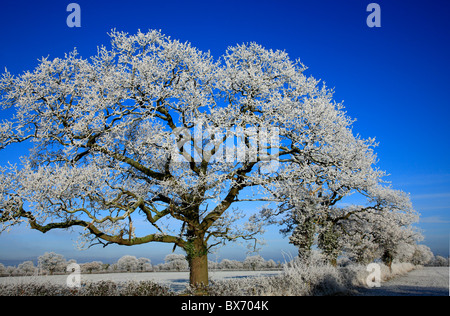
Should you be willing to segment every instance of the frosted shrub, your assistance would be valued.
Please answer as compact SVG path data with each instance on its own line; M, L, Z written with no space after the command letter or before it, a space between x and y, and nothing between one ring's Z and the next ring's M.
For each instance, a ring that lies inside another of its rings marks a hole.
M410 263L393 263L390 269L385 265L381 265L381 277L383 281L386 281L395 277L403 275L415 269L420 267L421 266L416 266Z
M71 295L70 288L49 283L29 282L31 283L9 284L0 284L0 296L56 296Z
M296 260L285 266L282 277L284 281L279 285L285 288L285 295L329 295L344 291L345 289L343 285L342 278L337 268L325 262L319 257L312 254L308 261ZM282 285L287 283L289 286Z
M152 281L142 281L138 282L130 281L123 284L120 288L120 295L123 296L171 296L175 294L171 291L168 286L161 285Z
M111 281L100 281L98 282L94 282L84 283L77 294L83 296L115 296L119 295L118 292L118 286L115 282Z
M83 284L83 286L75 292L75 295L88 296L169 296L174 295L167 286L161 285L152 281L130 281L124 282L104 281L100 281L98 282L91 282Z
M351 264L343 267L339 267L341 278L342 276L342 282L347 289L350 289L355 287L366 286L366 279L369 273L366 269L367 265L357 264Z
M97 282L93 282L83 283L80 288L70 288L64 285L59 285L48 283L33 282L16 284L0 284L0 296L171 296L175 294L170 291L169 287L161 285L151 281L142 281L140 282L130 281L122 283L118 283L111 281L101 281Z
M272 293L273 283L277 283L275 277L248 277L239 279L219 280L220 281L212 280L209 281L209 286L189 287L185 290L184 294L191 295L195 295L198 293L204 293L210 296L258 296L277 295Z
M345 274L346 270L341 270L327 263L321 255L312 252L310 257L306 260L299 260L297 259L285 264L283 272L279 275L271 276L252 277L217 281L210 280L210 285L200 290L212 296L299 296L322 295L333 295L347 291L346 285L352 283L348 280L355 274ZM186 294L193 294L198 293L199 289L188 288Z
M280 275L276 276L236 279L221 281L210 281L210 286L204 289L210 296L298 296L321 295L332 295L341 292L345 290L341 283L337 269L331 266L324 270L313 266L307 267L295 266L287 269ZM189 289L188 294L196 293L194 289Z

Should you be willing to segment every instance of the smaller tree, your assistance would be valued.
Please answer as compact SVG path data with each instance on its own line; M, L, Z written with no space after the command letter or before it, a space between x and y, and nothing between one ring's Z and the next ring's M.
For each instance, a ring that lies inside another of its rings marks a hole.
M21 274L28 275L33 275L36 271L37 269L32 261L26 261L18 265L18 270L19 270Z
M142 272L147 271L151 271L152 269L151 260L147 258L141 257L142 258L138 258L138 268L137 266L138 271Z
M238 269L242 268L242 263L236 260L224 259L219 263L219 267L220 269L229 270Z
M0 276L5 275L6 273L6 268L1 262L0 264Z
M438 255L433 259L432 264L434 266L442 267L449 266L449 261L448 259Z
M208 260L208 269L213 270L214 270L218 269L219 264L217 263L219 262Z
M244 268L250 269L254 271L263 267L264 267L265 263L265 260L260 255L256 255L254 256L249 256L243 261Z
M434 257L433 253L432 252L428 246L424 245L415 245L415 250L410 262L416 265L425 265L429 263Z
M65 269L67 265L66 261L63 255L54 253L55 252L45 252L43 255L38 257L38 267L41 272L49 272L50 275L53 275L54 272L60 272L65 271Z
M87 271L90 275L93 271L96 272L101 271L103 268L103 263L99 261L92 261L94 262L90 262L82 264L81 269L82 267L82 271Z
M268 269L273 269L277 268L277 265L273 259L270 259L266 262L265 267Z
M117 263L119 269L127 272L136 271L138 268L138 260L135 256L125 255L119 259Z
M181 254L168 254L165 258L165 267L169 270L173 270L180 271L187 270L189 266L185 256Z
M16 267L12 266L7 266L6 269L6 274L7 276L11 276L15 275L17 270Z
M397 246L396 255L396 260L400 261L401 262L411 262L411 260L414 254L416 247L417 246L411 243L402 242Z
M115 273L119 271L119 267L117 263L118 262L111 264L107 267L107 271L113 272Z

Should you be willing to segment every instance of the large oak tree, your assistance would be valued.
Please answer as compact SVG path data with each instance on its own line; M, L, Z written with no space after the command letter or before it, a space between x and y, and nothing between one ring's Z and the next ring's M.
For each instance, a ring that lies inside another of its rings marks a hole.
M285 52L268 50L254 43L232 47L218 60L186 43L182 43L155 31L133 35L111 31L111 49L99 46L97 56L84 60L75 50L63 58L43 58L35 70L15 76L5 72L0 81L1 107L14 110L14 115L0 124L0 150L6 155L11 144L23 142L31 146L30 155L23 157L20 165L3 166L0 175L0 219L4 229L24 221L32 228L44 233L54 229L66 229L80 226L86 244L116 244L129 246L153 242L170 243L185 250L190 267L190 284L208 283L207 252L215 245L240 238L256 239L264 220L277 214L277 205L300 205L312 197L319 199L322 206L331 206L353 191L370 193L379 183L383 173L375 169L374 141L362 139L351 131L352 121L343 110L343 105L332 100L332 92L317 80L304 75L305 67L298 61L292 61ZM244 201L267 201L273 204L258 215L248 213L244 222L240 213L233 214L232 205Z

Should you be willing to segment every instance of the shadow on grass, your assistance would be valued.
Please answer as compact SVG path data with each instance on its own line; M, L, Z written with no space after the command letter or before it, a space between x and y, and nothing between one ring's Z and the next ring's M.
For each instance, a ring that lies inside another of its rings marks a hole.
M449 296L449 289L440 287L424 287L406 286L384 287L382 286L378 288L359 288L357 296Z

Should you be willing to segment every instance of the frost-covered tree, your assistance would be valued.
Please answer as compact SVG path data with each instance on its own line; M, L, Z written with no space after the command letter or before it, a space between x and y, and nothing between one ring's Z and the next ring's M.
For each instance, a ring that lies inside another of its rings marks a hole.
M83 272L87 272L90 274L93 272L97 272L102 270L103 268L103 263L100 261L94 261L92 262L88 262L81 265L81 268Z
M243 264L244 268L252 270L257 270L263 268L265 264L265 260L260 255L256 255L254 256L247 256L244 261Z
M17 273L17 268L14 266L7 266L6 269L6 275L9 276L13 276L19 273Z
M1 262L0 264L0 276L5 275L6 273L6 268Z
M31 147L30 154L22 159L21 164L4 166L0 170L0 221L3 230L22 222L44 233L54 229L79 228L85 244L116 244L130 246L153 242L169 243L184 250L190 267L190 284L208 283L207 255L212 247L241 238L254 242L268 219L293 207L315 221L319 213L355 190L366 193L383 174L374 168L373 139L363 140L351 130L352 121L343 110L343 105L332 100L332 92L317 80L304 74L306 68L298 61L291 60L286 52L268 50L254 43L231 47L217 60L186 43L182 43L155 31L133 35L111 31L111 49L100 47L97 55L85 60L75 50L62 58L43 58L35 70L16 75L5 72L0 80L0 107L14 113L10 119L0 122L0 148L4 153L14 143L26 143ZM231 206L242 201L274 203L260 214L233 213ZM133 224L139 219L148 222L147 230ZM305 237L305 248L309 245L309 237Z
M145 271L151 271L152 269L151 260L147 258L141 257L142 258L138 258L138 268L137 266L138 271L144 272Z
M431 265L436 266L444 267L445 266L449 266L449 262L448 258L443 257L439 255L436 255L433 260L432 259ZM1 266L0 268L0 275L1 273Z
M296 225L290 238L291 243L299 247L299 257L306 257L315 243L332 264L336 264L338 256L344 253L350 258L361 263L368 263L379 257L389 267L394 259L399 259L406 256L407 249L414 246L423 236L411 225L418 221L418 214L413 208L408 195L400 191L377 184L360 192L367 197L367 204L363 206L359 205L354 205L344 208L338 207L328 203L311 206L312 202L308 204L309 208L293 208L292 224ZM305 205L304 201L299 205Z
M138 268L139 263L137 258L135 256L125 255L124 255L117 261L117 265L119 269L125 271L129 272L136 271Z
M21 274L28 275L32 275L36 273L37 269L32 261L25 261L18 265L18 267L17 267Z
M269 259L269 260L265 262L265 268L269 269L273 269L277 268L277 264L276 263L273 259Z
M221 269L228 270L238 269L242 268L242 263L236 260L227 259L223 259L219 264L219 268Z
M376 145L373 140L363 141L352 135L349 125L345 125L341 132L341 139L325 142L325 157L331 158L326 166L313 164L308 166L308 172L306 177L286 179L281 187L274 194L280 198L281 202L276 210L265 210L260 214L269 221L283 225L282 232L290 235L290 242L299 247L299 257L306 260L310 254L313 245L318 245L323 251L331 262L336 263L337 256L343 249L343 237L346 233L343 225L352 216L356 216L371 211L380 211L390 204L389 195L394 191L380 184L385 173L375 168L376 157L371 147ZM350 208L341 208L337 204L353 194L357 194L367 199L367 205ZM276 214L278 219L271 220Z
M167 255L166 255L164 261L165 259L164 269L176 271L183 271L188 269L188 262L183 254L169 254Z
M44 272L48 272L51 276L55 272L64 272L66 268L67 264L67 263L63 255L54 253L55 252L45 252L44 254L38 257L38 267L40 271L40 273Z
M415 251L416 245L412 243L404 242L400 242L397 247L396 252L396 257L395 259L401 262L411 262L411 259Z
M214 261L208 260L208 268L211 270L216 270L218 267L218 262Z
M416 245L415 250L412 256L411 261L413 264L420 265L425 265L432 261L434 257L434 255L429 247L425 245Z

